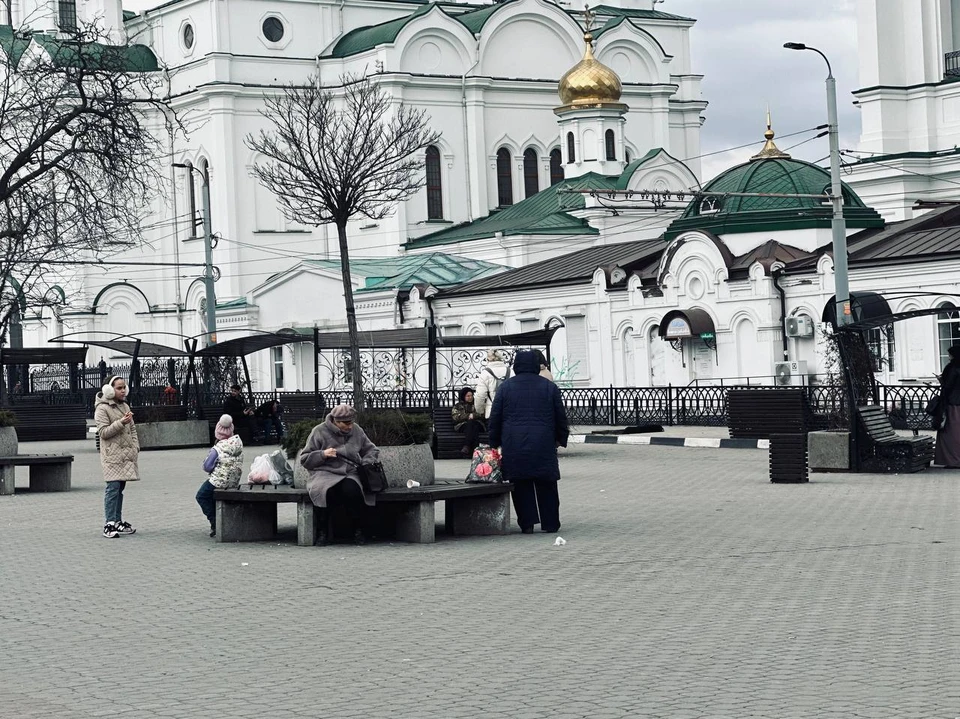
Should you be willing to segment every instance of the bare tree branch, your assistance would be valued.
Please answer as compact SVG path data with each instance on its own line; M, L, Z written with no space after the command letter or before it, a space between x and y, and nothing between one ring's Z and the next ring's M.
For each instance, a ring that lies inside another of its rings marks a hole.
M150 126L158 111L174 116L162 94L162 82L157 73L137 71L129 59L142 49L128 44L104 45L105 36L95 24L80 27L69 40L18 34L0 44L0 346L5 341L15 301L36 307L50 303L49 290L63 271L51 272L53 261L76 259L86 253L108 253L132 246L142 239L142 222L163 181L158 160L164 153Z
M330 88L320 87L314 77L304 86L289 85L279 97L265 97L266 109L261 113L272 122L273 129L246 136L246 145L264 158L251 169L254 177L277 197L284 215L290 220L305 225L333 224L337 226L353 374L354 403L359 410L364 405L358 335L350 271L347 226L350 219L361 216L376 220L384 218L399 203L423 187L424 148L439 141L439 134L431 130L426 113L397 102L371 78L342 77L342 98Z

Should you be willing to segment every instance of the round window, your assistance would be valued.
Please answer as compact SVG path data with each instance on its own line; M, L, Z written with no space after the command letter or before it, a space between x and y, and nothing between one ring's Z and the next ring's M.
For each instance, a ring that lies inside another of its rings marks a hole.
M195 35L193 25L188 23L183 26L182 33L182 41L184 46L187 50L192 49L195 41Z
M265 38L269 41L275 43L280 41L284 35L284 26L281 20L272 16L266 18L263 22L262 27L262 31Z

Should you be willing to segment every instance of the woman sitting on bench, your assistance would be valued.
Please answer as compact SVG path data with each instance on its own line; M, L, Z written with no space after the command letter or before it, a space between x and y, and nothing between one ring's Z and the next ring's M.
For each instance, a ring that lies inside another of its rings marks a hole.
M310 472L310 478L307 485L310 498L314 505L321 508L329 508L336 513L344 515L349 520L355 544L365 544L364 528L367 512L366 508L375 506L375 495L365 492L359 478L358 466L378 461L379 450L368 438L361 427L355 424L356 412L351 405L342 404L335 406L325 421L314 428L299 456L300 464ZM327 544L331 539L322 528L316 544Z
M474 404L474 390L469 387L463 387L459 392L459 401L452 409L452 416L455 431L464 434L464 444L460 451L461 455L466 458L470 458L479 443L479 436L485 428L483 421L478 419Z

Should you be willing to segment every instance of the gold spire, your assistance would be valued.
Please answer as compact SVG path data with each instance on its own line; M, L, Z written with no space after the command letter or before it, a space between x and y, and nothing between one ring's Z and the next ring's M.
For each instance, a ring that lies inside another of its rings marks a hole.
M767 129L764 134L765 143L761 151L757 154L751 157L751 161L756 160L762 160L776 158L790 159L790 155L781 151L774 142L775 133L772 129L771 117L769 108L768 106L766 116L766 123Z
M584 34L585 48L582 60L564 74L559 83L559 95L564 106L590 106L607 103L618 103L622 92L621 80L614 71L597 60L593 53L593 35L590 31L592 16L588 7L587 14L588 29Z

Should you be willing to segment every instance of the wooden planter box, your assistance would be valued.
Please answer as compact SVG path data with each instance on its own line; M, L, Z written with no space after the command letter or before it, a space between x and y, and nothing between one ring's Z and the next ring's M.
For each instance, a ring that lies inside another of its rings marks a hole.
M819 472L846 472L850 470L850 433L846 431L816 431L808 433L808 463L810 471Z

